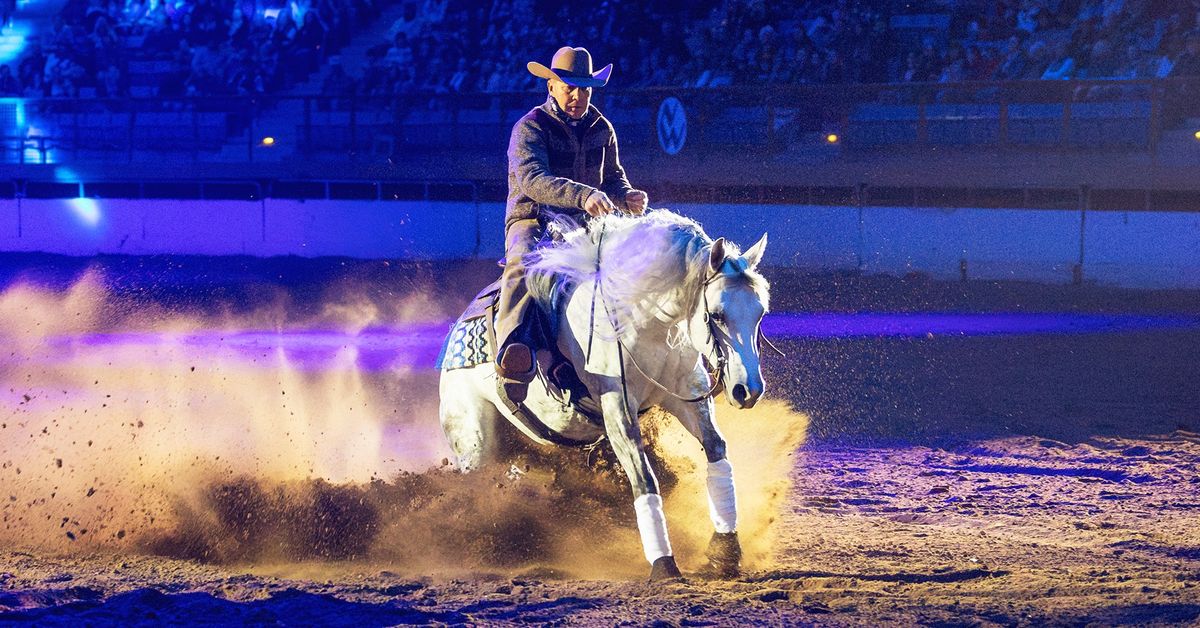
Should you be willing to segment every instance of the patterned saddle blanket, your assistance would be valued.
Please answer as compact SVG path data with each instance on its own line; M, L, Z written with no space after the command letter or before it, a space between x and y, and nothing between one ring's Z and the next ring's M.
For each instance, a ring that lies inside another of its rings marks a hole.
M494 361L495 353L494 308L499 298L499 279L479 292L451 328L437 360L436 367L442 371L469 368ZM557 337L557 325L546 321L548 337L535 337L535 345L539 344L551 354L550 365L542 375L548 392L563 403L564 408L570 406L597 426L604 426L598 406L590 400L589 392L568 360L559 351L555 342L548 339ZM528 427L532 432L553 443L571 446L586 446L594 443L570 440L552 431L530 410L522 403L514 403L500 391L501 399L517 419ZM562 300L555 298L550 305L551 310L556 311L563 306ZM545 314L539 311L528 313L531 317Z
M450 370L473 367L494 361L493 335L489 328L491 322L486 319L499 297L499 279L479 292L456 322L452 325L437 359L436 366L437 370Z

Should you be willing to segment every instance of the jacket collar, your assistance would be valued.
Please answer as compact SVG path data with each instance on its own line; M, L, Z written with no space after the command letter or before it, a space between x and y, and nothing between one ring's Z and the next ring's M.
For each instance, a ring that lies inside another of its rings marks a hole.
M593 105L589 104L588 109L584 116L579 120L573 120L558 106L557 102L552 96L548 96L546 103L543 104L543 108L550 113L566 126L569 128L589 127L593 125L599 117L599 110Z

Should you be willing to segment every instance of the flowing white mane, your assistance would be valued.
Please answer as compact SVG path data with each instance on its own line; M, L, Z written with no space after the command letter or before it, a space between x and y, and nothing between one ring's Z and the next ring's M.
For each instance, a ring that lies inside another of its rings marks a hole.
M705 276L709 247L713 242L696 222L667 210L653 210L638 218L612 214L592 220L587 230L577 229L568 232L563 242L539 250L532 255L527 266L531 293L544 307L548 306L556 290L567 289L571 285L593 285L598 277L603 300L611 310L617 333L624 334L627 330L641 328L654 319L668 323L680 320L696 307ZM605 316L603 304L597 303L597 317ZM731 253L737 255L737 250L731 247Z

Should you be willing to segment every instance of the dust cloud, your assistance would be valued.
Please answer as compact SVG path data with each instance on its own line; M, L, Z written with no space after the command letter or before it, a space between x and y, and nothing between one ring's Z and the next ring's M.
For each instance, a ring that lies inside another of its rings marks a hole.
M426 363L389 363L386 368L364 368L360 335L378 328L433 323L453 317L453 306L418 293L384 303L345 283L329 289L318 306L298 317L286 295L265 291L263 302L235 308L216 303L198 312L113 295L101 272L89 272L64 291L19 281L0 295L0 339L10 352L0 365L0 392L5 400L0 432L0 544L61 555L94 552L147 554L300 572L323 564L370 564L405 573L539 572L575 577L622 578L646 575L627 484L608 454L516 447L506 462L467 476L453 471L437 420L436 374ZM738 483L742 539L748 567L762 566L771 560L772 534L808 419L778 402L765 402L750 411L735 411L722 401L717 408ZM662 415L648 419L664 487L668 522L681 567L699 567L710 531L704 494L704 459L698 444L673 420ZM315 344L302 339L319 334L333 335Z

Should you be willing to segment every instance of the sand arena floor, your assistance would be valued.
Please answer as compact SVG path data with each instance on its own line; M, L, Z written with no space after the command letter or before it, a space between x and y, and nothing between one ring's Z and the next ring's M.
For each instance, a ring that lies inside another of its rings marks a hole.
M767 326L789 358L767 360L771 403L745 414L722 410L746 511L747 571L735 581L708 581L694 574L707 532L688 447L666 426L659 435L673 489L667 498L672 536L687 580L646 584L624 485L599 462L529 450L468 479L441 465L447 451L437 440L435 375L424 366L441 327L466 297L430 298L426 289L448 277L487 275L489 268L381 268L223 269L196 281L196 261L171 268L113 262L90 275L68 261L46 276L10 275L0 302L0 319L10 355L0 370L6 402L0 437L0 483L5 487L0 572L0 621L37 622L197 622L374 625L421 623L741 624L1113 625L1190 623L1200 618L1200 496L1200 300L1194 295L982 283L940 284L919 279L773 276L777 317Z

